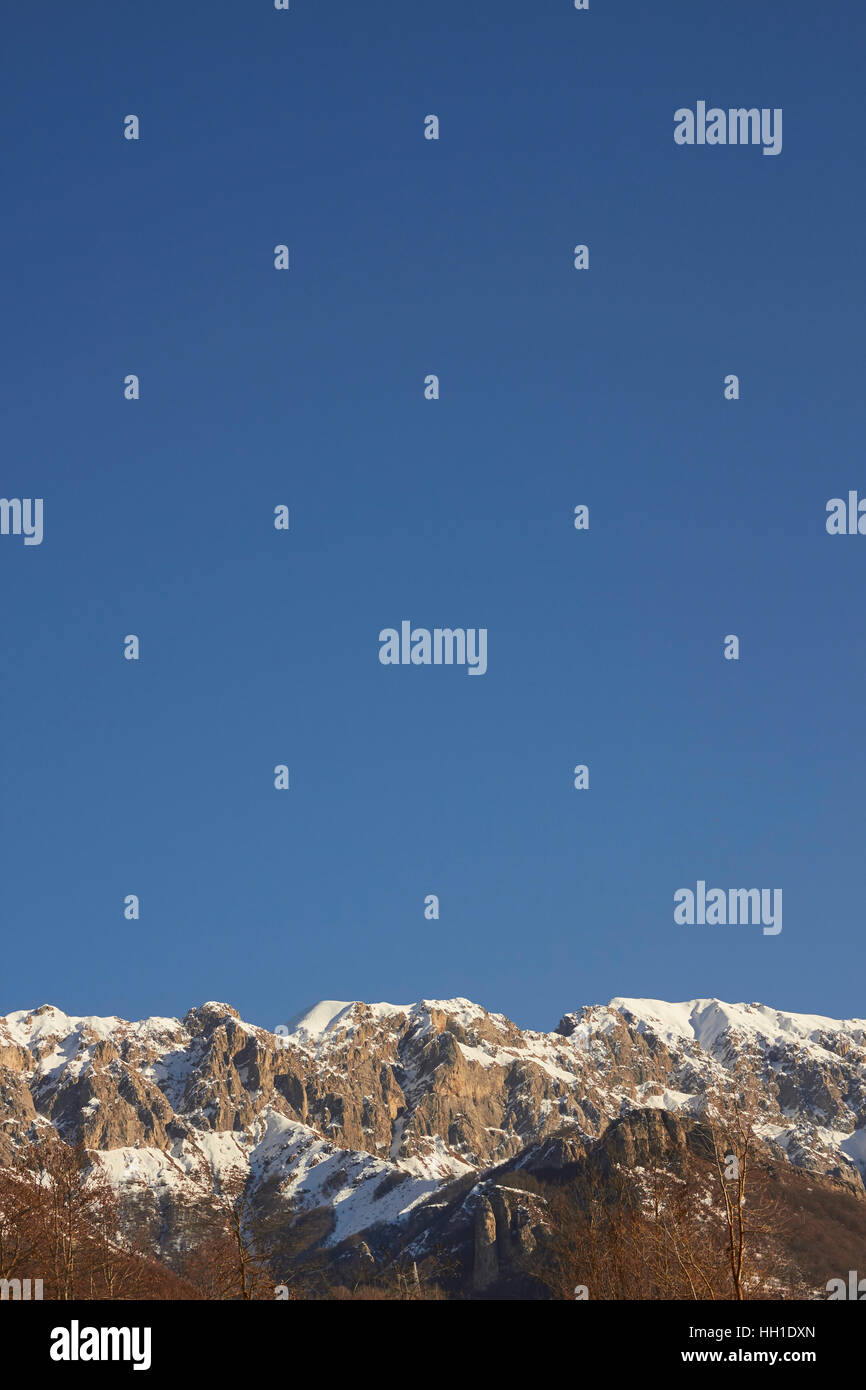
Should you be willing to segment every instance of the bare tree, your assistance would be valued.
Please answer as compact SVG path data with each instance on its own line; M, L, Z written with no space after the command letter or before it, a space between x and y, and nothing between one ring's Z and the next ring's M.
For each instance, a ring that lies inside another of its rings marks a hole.
M184 1273L208 1298L247 1301L272 1297L276 1281L271 1268L272 1252L265 1248L264 1229L251 1198L249 1178L242 1169L231 1169L226 1174L212 1174L213 1198L204 1205L201 1213L200 1237L184 1262Z

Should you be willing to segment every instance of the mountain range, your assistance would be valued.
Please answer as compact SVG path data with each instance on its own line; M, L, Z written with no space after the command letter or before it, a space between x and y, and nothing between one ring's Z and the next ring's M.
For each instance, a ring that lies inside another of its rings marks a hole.
M705 998L681 1003L622 998L568 1012L550 1033L523 1030L508 1019L461 998L399 1005L324 1001L275 1032L244 1022L228 1004L209 1002L175 1018L72 1017L49 1004L0 1017L0 1166L10 1163L23 1140L55 1136L95 1154L125 1210L136 1210L156 1258L175 1263L195 1238L187 1213L205 1210L215 1191L231 1183L279 1221L296 1266L350 1271L365 1261L378 1267L423 1263L435 1251L454 1288L477 1294L513 1279L529 1279L552 1228L547 1187L603 1162L607 1179L615 1167L645 1199L654 1170L679 1175L714 1113L720 1125L746 1115L757 1167L771 1181L798 1231L785 1247L785 1267L799 1288L818 1288L854 1257L866 1234L866 1019L839 1020ZM704 1162L707 1200L712 1206L712 1171Z

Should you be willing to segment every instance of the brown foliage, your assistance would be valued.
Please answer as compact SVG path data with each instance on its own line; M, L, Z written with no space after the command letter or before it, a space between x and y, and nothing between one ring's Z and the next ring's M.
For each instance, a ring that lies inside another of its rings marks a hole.
M61 1300L190 1298L195 1292L151 1257L141 1245L122 1232L115 1194L101 1167L82 1145L69 1146L54 1136L26 1144L17 1151L10 1165L0 1170L0 1279L42 1280L44 1298Z

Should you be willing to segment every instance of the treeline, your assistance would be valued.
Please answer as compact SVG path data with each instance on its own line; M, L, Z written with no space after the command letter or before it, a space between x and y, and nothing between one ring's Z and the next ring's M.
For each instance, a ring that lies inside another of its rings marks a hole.
M42 1298L58 1300L131 1299L185 1299L199 1296L192 1284L158 1262L142 1243L124 1231L116 1196L102 1169L82 1145L71 1146L52 1136L19 1146L8 1165L0 1169L0 1281L9 1281L6 1297L16 1297L15 1281L42 1281Z
M122 1204L95 1155L80 1144L70 1145L48 1133L38 1142L23 1143L0 1171L0 1298L35 1297L39 1280L43 1300L154 1300L395 1299L443 1297L413 1262L409 1273L401 1267L381 1272L368 1252L345 1283L330 1281L326 1262L320 1259L296 1274L295 1259L328 1232L327 1212L297 1217L284 1211L268 1216L250 1203L248 1182L241 1171L209 1179L210 1195L184 1213L181 1246L173 1269L155 1255L153 1210L143 1183L138 1201L128 1199Z
M333 1224L328 1209L297 1213L278 1200L251 1202L248 1175L241 1168L216 1176L203 1163L198 1184L202 1200L194 1206L164 1203L144 1183L121 1204L95 1153L50 1135L19 1147L0 1175L0 1281L8 1281L0 1295L16 1297L16 1281L41 1280L44 1300L437 1300L479 1296L473 1285L472 1237L420 1259L407 1252L424 1227L411 1223L400 1243L393 1228L356 1239L337 1251L323 1243ZM790 1219L768 1169L752 1162L752 1130L734 1106L726 1124L703 1122L673 1162L624 1164L599 1151L591 1161L554 1175L511 1170L501 1178L510 1193L523 1190L539 1199L539 1235L527 1257L502 1257L498 1278L482 1297L569 1300L696 1300L815 1297L792 1262L784 1235ZM457 1182L449 1206L471 1218L472 1178ZM175 1250L170 1267L157 1253L168 1246Z

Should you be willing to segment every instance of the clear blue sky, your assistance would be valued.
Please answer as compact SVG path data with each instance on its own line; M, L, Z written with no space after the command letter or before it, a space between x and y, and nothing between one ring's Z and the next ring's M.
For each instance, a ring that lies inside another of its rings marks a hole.
M581 14L567 0L297 1L283 14L265 0L87 5L5 5L2 74L3 457L0 496L45 498L44 544L0 536L2 1012L50 1001L72 1013L174 1014L214 997L270 1028L318 998L410 1000L464 994L529 1026L552 1028L564 1011L617 995L730 998L844 1016L864 1016L864 537L827 537L826 499L866 485L864 450L862 4L596 0ZM784 109L784 150L676 147L673 111L700 101ZM378 632L407 618L418 626L486 626L489 672L380 666ZM784 931L675 926L672 894L702 878L715 886L783 888ZM740 663L722 660L725 634L740 635ZM141 662L122 659L125 634L140 635ZM141 376L141 401L123 401L125 374ZM291 246L291 271L273 270L273 246ZM291 532L272 530L276 504L291 507ZM291 791L273 790L274 764L291 767ZM590 791L572 789L574 764L590 765ZM590 245L590 271L572 269L572 247ZM441 400L423 400L425 374L440 374ZM590 532L572 529L576 504L591 506ZM139 143L122 139L126 114L141 117ZM422 139L426 114L441 117L439 143ZM728 372L740 375L741 400L722 399ZM127 893L141 896L141 920L123 919ZM424 920L427 893L441 896L440 921Z

